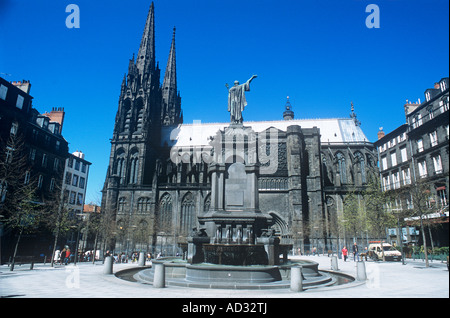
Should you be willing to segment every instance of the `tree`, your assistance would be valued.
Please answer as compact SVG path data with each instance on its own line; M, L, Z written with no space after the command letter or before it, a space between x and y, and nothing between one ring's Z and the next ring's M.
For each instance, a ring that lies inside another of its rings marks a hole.
M68 232L75 224L75 220L71 213L67 203L67 196L58 185L57 190L47 203L47 212L46 224L54 234L54 240L52 252L51 262L51 266L53 267L56 249L57 245L60 235Z
M343 214L340 220L341 227L345 230L345 236L352 236L356 239L359 233L362 238L365 230L365 219L363 207L361 204L361 199L360 194L352 190L346 197L343 202Z
M412 205L409 206L406 211L406 217L415 220L419 220L420 227L422 235L424 250L426 267L430 266L429 265L428 259L427 242L425 232L424 219L427 219L427 215L433 212L433 207L430 203L430 198L431 198L429 189L430 185L424 179L419 179L409 186L403 189L402 194L405 198L410 198Z
M9 229L16 232L17 238L13 254L13 264L16 256L19 244L23 234L37 230L42 220L42 203L37 200L35 191L36 187L36 180L31 177L31 169L28 162L27 152L27 148L25 147L23 135L16 133L10 135L6 142L0 140L0 214L4 217L4 221ZM11 270L14 270L12 265Z
M366 188L363 194L366 212L367 228L369 234L373 237L385 237L386 228L395 224L395 216L386 209L387 204L389 201L389 196L387 192L382 191L380 184L380 180L378 176L374 175L370 177L370 178Z

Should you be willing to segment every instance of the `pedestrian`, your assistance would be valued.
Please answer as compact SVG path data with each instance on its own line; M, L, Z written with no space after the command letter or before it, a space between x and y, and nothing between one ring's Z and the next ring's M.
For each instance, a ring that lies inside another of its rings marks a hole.
M357 261L358 253L358 247L356 242L355 241L352 247L352 251L354 256L354 260L355 262Z
M348 255L348 251L345 245L342 250L342 253L344 261L346 261Z
M70 249L67 249L65 255L64 260L64 264L67 265L70 261L70 256L71 254Z
M368 251L367 247L365 247L364 251L363 255L364 253L365 261L367 261ZM361 261L363 256L361 253Z
M56 250L55 253L53 261L54 265L55 264L59 261L57 260L60 260L60 256L61 254L60 250Z
M62 264L64 261L66 253L66 248L63 248L63 250L61 252L59 260L60 265L62 265Z

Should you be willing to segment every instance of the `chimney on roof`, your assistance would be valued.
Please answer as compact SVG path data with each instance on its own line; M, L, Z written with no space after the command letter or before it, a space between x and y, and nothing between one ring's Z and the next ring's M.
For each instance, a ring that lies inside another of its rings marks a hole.
M52 107L52 111L49 113L45 112L43 115L48 117L50 118L50 122L55 122L59 123L60 127L60 131L59 132L61 135L62 131L65 114L64 109L63 107Z
M20 81L13 81L12 84L27 94L29 94L30 93L31 85L30 81L24 80Z
M79 158L83 159L85 158L85 154L81 151L77 150L71 154L73 154L73 155Z
M383 130L383 127L380 127L378 133L377 132L378 137L378 141L379 140L385 136L385 134Z
M410 113L417 109L420 105L420 98L416 103L406 100L406 103L404 104L404 108L406 120L407 122L408 120L407 118Z
M434 88L436 89L440 89L440 85L437 81L435 84L434 82Z

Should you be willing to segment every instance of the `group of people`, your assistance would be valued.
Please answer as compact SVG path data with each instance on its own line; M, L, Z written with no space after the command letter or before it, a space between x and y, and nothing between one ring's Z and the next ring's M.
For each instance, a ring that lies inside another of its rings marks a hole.
M358 246L357 246L356 242L355 242L352 247L352 251L354 259L354 261L357 261L359 252ZM342 250L341 250L344 261L346 261L348 257L348 251L346 246L344 246Z
M114 263L128 263L129 261L133 262L133 263L138 261L139 257L139 253L138 252L134 252L130 255L129 255L124 252L117 254L113 254L109 251L107 251L105 255L105 257L108 256L113 256ZM147 253L146 257L147 259L147 261L151 261L152 257L152 255L151 253Z
M55 251L54 260L54 264L66 265L72 262L73 259L75 255L71 252L70 247L66 245L63 249L64 250L57 250ZM81 252L79 250L78 254L78 258L77 260L81 262L84 261L88 261L86 262L92 261L93 253L94 255L93 251Z
M62 251L58 250L56 250L54 257L54 263L59 263L61 266L64 262L64 265L66 265L70 262L71 252L69 247L67 246L65 246Z

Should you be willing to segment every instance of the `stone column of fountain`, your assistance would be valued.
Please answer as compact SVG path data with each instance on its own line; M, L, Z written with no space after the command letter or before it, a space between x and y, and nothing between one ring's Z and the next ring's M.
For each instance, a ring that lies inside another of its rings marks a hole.
M211 177L211 202L210 211L198 219L203 231L198 231L188 239L188 260L191 264L203 262L226 265L275 265L279 263L279 239L273 236L269 229L272 219L270 215L261 212L259 208L258 176L259 170L256 147L256 133L249 127L245 127L241 124L233 124L218 133L214 141L214 160L209 166Z

